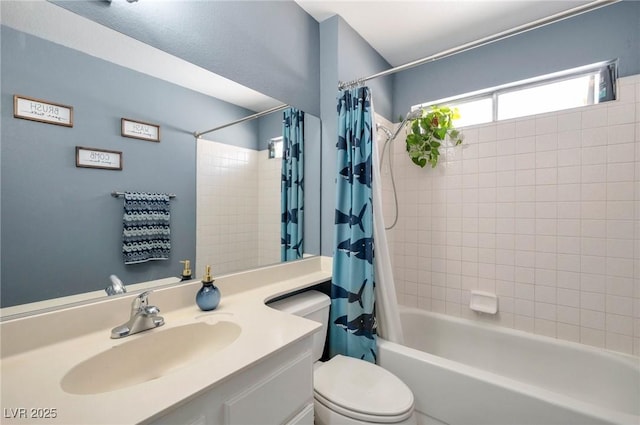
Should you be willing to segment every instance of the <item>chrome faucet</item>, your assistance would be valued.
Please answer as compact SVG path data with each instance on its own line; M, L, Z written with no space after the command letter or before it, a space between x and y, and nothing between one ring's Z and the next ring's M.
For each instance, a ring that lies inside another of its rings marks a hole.
M164 325L164 318L157 315L160 311L158 307L148 305L148 295L153 291L145 291L133 299L130 318L125 324L113 328L111 332L111 338L115 339L120 338Z
M110 284L105 288L105 292L110 296L125 293L127 292L125 285L122 282L117 276L113 274L109 276L110 280Z

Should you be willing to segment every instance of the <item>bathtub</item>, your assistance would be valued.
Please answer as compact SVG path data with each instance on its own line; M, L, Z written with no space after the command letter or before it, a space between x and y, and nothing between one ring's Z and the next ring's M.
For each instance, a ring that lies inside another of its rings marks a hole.
M378 363L402 379L413 391L416 402L416 409L423 424L489 424L493 425L544 424L640 424L640 359L565 341L535 335L492 325L401 306L400 311L405 342L403 346L379 338Z

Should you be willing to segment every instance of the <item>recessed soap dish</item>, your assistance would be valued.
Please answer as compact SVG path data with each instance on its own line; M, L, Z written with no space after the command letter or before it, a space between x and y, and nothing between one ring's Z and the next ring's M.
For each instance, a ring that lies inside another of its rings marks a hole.
M496 314L498 310L498 300L496 294L491 293L482 291L472 290L471 292L470 305L470 309L479 312L490 314Z

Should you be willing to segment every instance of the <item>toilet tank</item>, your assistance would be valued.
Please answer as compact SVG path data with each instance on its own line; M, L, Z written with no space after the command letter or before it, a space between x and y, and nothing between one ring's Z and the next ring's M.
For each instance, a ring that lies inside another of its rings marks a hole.
M330 297L316 290L310 290L268 304L269 307L291 314L319 322L322 326L321 330L314 335L313 346L313 350L314 362L320 359L323 353L328 324L330 304Z

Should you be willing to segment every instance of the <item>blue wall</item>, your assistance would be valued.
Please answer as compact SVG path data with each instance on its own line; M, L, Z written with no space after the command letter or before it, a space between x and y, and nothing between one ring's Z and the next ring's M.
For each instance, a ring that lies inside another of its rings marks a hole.
M390 68L389 64L354 30L341 17L335 16L320 23L321 88L322 94L321 102L322 138L322 213L321 222L322 230L321 241L322 255L332 256L334 247L333 236L335 209L336 144L337 140L337 124L336 101L339 81L348 81L373 74ZM372 92L375 111L391 120L391 101L393 90L393 77L387 77L366 82Z
M413 105L448 97L601 61L620 58L619 71L621 76L640 74L640 1L623 1L500 41L405 71L395 75L394 116L405 115Z
M388 70L392 66L360 36L347 22L340 18L338 28L338 77L340 81L348 81L374 74L378 72ZM390 77L372 79L365 83L371 90L375 112L392 121L392 100L394 89L394 79ZM335 90L337 95L337 84Z
M339 81L338 70L338 45L339 35L338 28L341 17L335 16L320 23L320 34L321 94L322 155L321 153L322 174L321 197L321 229L325 230L321 233L321 254L327 256L333 256L333 239L335 215L336 155L337 131L337 118L336 105L337 85Z
M132 4L122 1L107 2L103 1L51 1L65 8L220 75L317 116L320 114L319 105L319 24L293 1L176 1L172 2L140 1Z
M195 260L196 172L194 131L212 127L212 116L225 123L249 115L250 111L119 66L62 46L1 26L1 99L2 105L1 146L2 306L105 288L109 274L116 273L126 284L180 274L181 267L178 261L184 259ZM170 260L125 266L121 258L122 201L109 196L112 190L127 191L171 192L178 196L172 201L172 251ZM74 127L70 128L12 118L14 93L74 106ZM123 151L123 171L75 168L75 146L80 146ZM120 137L121 116L161 125L161 142L157 143ZM257 145L257 121L227 128L216 135L217 140L255 149Z

